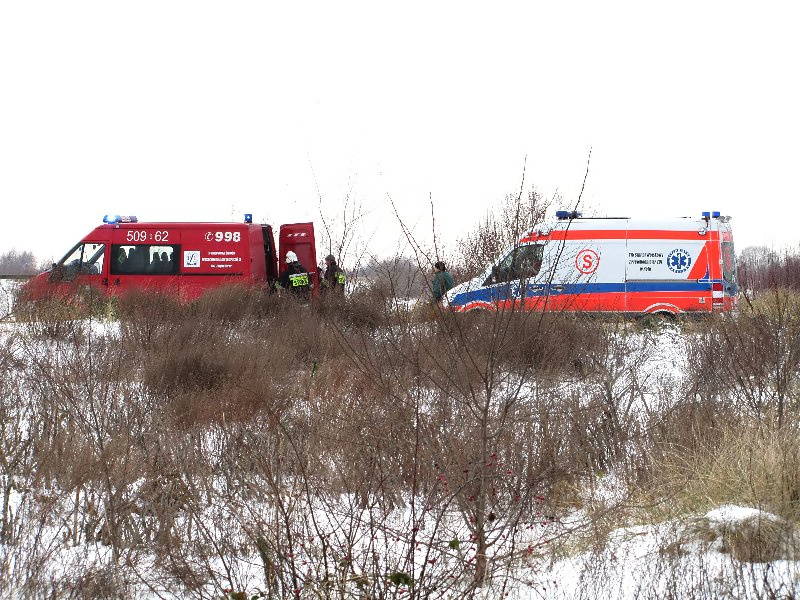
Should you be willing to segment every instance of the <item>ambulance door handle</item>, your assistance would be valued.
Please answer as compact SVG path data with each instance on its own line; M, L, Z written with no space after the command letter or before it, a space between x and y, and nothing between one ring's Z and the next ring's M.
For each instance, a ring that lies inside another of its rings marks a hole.
M102 280L102 284L107 286L108 284L108 278L103 278Z
M119 278L115 278L113 282L114 285L117 286L121 283L120 282Z

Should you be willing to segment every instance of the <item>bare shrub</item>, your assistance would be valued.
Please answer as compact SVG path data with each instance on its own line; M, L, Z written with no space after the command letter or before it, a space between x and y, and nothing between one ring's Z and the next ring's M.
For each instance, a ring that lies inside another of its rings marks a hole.
M427 265L421 265L416 261L401 254L390 258L380 260L372 258L366 267L363 274L364 284L376 293L389 298L415 298L421 296L427 289L428 284L425 269Z
M171 328L184 317L185 306L173 295L165 292L132 290L116 299L116 313L120 327L120 332L125 344L137 349L149 351L157 341L161 339L165 331Z
M404 323L383 332L379 338L349 336L346 351L357 373L344 376L344 381L363 381L359 389L373 409L369 418L352 417L360 443L357 452L366 459L361 469L379 466L381 489L366 487L366 498L404 489L430 498L430 511L449 522L456 511L477 559L462 566L470 572L472 586L483 586L508 566L497 558L508 550L501 541L522 524L527 515L547 513L554 519L582 503L578 488L597 469L609 469L623 460L625 446L637 432L636 411L631 409L631 382L624 380L627 340L621 325L616 343L608 343L609 324L561 314L546 315L512 312L458 315L445 312L425 323ZM398 418L411 425L409 430L400 429L398 437L387 433ZM586 394L565 390L565 385L585 385ZM390 450L393 461L380 460ZM396 438L404 443L387 444Z
M344 299L326 299L318 306L324 320L336 323L339 327L358 332L369 331L375 331L378 327L387 325L392 315L392 304L394 297L387 295L386 289L378 283L377 285L364 285L355 290Z
M75 321L82 316L83 312L70 303L66 303L62 298L48 298L32 303L16 303L14 313L18 322L24 323L27 334L34 338L50 339L55 341L62 340L67 340L81 334L82 326Z
M225 418L234 420L250 418L261 400L252 389L265 390L272 384L278 384L280 377L276 377L272 369L283 366L280 358L269 354L270 350L252 339L240 339L225 328L207 321L183 321L167 332L144 358L142 365L142 380L148 388L163 399L165 408L173 423L198 424Z
M501 320L500 326L508 328L507 342L501 350L509 365L524 372L530 368L543 378L556 378L560 376L580 376L599 366L591 363L592 357L596 357L607 342L606 323L579 313L575 314L555 312L540 314L535 313L513 312Z
M470 279L481 273L505 250L515 245L523 234L534 229L544 221L545 214L551 204L536 189L532 189L523 198L523 193L507 195L504 200L494 207L472 231L458 241L456 250L457 258L454 265L454 271L460 279Z
M722 537L723 551L729 552L736 560L746 563L765 563L780 560L794 560L798 553L798 541L795 529L790 523L781 519L774 519L762 514L743 520L735 525L724 528L721 533Z
M226 285L207 291L188 307L188 312L195 318L213 319L225 323L232 323L260 318L265 314L268 291L258 286L246 285Z
M776 289L759 295L751 301L749 307L733 315L724 315L710 322L708 327L694 336L689 348L689 364L694 371L692 376L698 395L723 398L747 409L750 415L766 423L782 428L788 415L796 415L800 399L800 304L794 293Z

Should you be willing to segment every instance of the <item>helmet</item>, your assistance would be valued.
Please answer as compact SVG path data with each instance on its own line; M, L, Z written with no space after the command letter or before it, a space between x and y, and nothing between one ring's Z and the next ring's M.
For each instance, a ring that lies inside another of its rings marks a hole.
M325 261L328 262L335 262L335 257L331 254L330 254L326 256Z
M298 261L297 255L293 251L289 251L286 254L285 261L287 264Z

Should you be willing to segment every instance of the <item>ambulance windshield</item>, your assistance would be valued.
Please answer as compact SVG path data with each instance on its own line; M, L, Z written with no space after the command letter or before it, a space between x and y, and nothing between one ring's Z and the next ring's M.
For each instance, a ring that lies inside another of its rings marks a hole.
M493 268L491 278L490 276L491 283L496 283L534 277L538 274L541 269L544 249L544 245L540 244L532 244L520 246L515 248L507 255Z

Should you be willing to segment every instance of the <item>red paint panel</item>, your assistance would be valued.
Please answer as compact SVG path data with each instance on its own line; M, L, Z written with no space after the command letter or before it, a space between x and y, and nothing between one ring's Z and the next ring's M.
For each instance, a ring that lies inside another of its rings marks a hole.
M710 273L708 261L708 244L705 244L699 254L686 279L700 279L705 277L707 271Z

